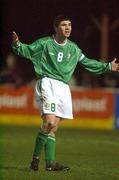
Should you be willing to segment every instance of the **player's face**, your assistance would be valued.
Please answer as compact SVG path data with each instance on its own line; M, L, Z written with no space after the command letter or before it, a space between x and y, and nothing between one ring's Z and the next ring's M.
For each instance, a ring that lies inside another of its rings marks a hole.
M65 21L61 21L58 26L59 27L55 27L56 34L63 37L68 38L70 36L72 28L71 25L71 21L69 20L63 20Z

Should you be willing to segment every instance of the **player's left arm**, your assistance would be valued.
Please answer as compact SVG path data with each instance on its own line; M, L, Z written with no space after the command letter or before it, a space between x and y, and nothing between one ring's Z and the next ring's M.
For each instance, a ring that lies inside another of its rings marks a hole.
M107 62L109 63L102 62L94 59L91 59L87 57L83 54L82 54L79 60L79 63L87 70L93 73L97 74L101 74L111 71L119 71L119 63L117 58L113 58L115 59L111 62Z

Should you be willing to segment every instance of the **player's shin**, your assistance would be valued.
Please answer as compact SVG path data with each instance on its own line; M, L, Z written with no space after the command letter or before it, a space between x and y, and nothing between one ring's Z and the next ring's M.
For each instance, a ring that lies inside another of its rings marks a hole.
M32 161L30 167L30 169L37 171L38 170L39 162L39 158L44 147L44 146L47 142L48 134L43 132L42 129L41 129L37 136L36 140L35 145L33 156Z
M38 157L40 156L43 148L47 141L48 135L48 134L43 132L41 128L40 131L37 136L36 139L34 151L33 156Z
M55 141L56 141L55 137L49 134L48 136L47 143L45 145L45 153L46 167L48 166L55 161Z

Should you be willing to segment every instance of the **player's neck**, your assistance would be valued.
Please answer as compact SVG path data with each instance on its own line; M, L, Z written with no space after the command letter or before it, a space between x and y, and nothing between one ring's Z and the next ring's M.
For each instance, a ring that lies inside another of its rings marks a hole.
M65 37L58 36L56 33L54 36L53 34L54 41L59 44L61 45L65 45L67 41L67 38Z

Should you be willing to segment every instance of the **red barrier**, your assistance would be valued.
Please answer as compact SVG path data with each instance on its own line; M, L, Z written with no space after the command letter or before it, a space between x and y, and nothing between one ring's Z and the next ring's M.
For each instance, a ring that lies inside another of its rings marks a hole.
M84 89L82 90L78 89L74 89L73 91L72 89L73 106L74 112L74 116L84 117L99 118L105 118L105 119L113 116L114 112L114 96L112 91L107 90L96 89L98 90L88 89Z
M34 100L34 89L30 87L25 87L14 89L16 88L4 87L0 87L0 113L14 114L30 114L35 115L39 114L37 107Z

